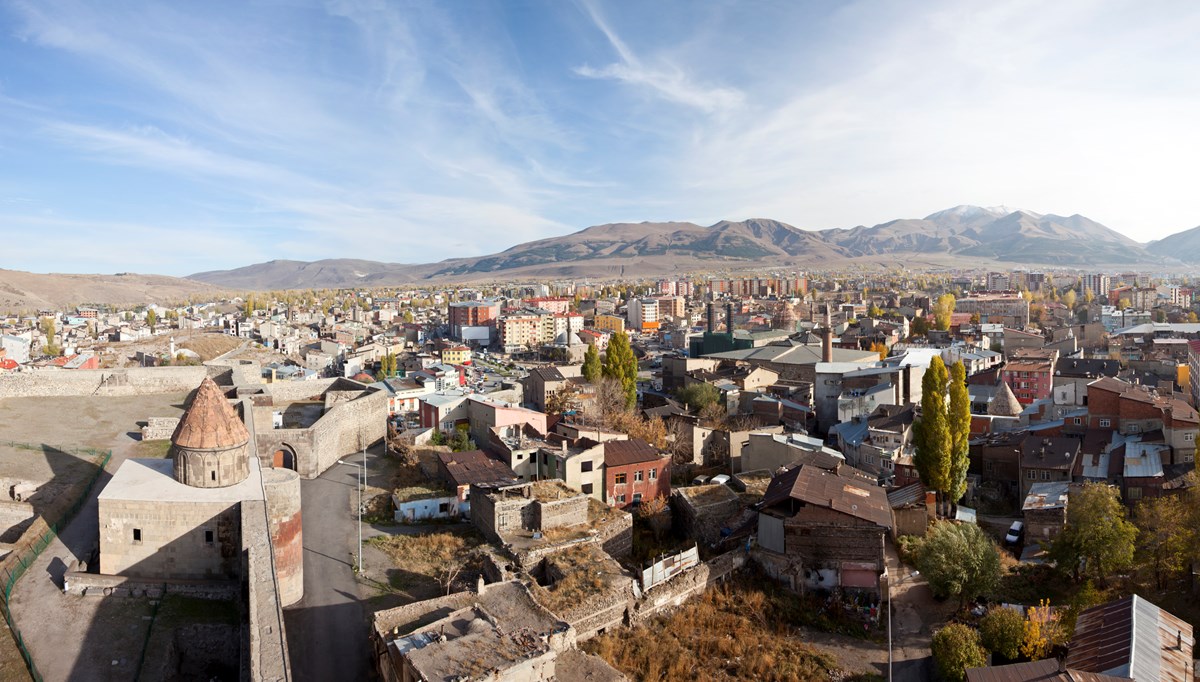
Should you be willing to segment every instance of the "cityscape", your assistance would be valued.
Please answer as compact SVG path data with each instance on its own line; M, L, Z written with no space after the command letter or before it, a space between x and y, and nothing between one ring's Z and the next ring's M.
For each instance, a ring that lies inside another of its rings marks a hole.
M406 3L399 0L204 4L0 0L0 614L0 681L769 682L1195 682L1200 601L1200 273L1200 233L1188 183L1197 148L1194 38L1200 14L1183 3L1153 11L1120 1L1056 6L863 3Z

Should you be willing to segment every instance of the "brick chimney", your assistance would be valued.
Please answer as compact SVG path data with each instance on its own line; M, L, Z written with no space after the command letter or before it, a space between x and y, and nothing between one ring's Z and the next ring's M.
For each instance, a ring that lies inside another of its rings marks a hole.
M821 331L822 337L822 362L829 363L833 361L832 331L830 310L827 305L825 313L825 324Z

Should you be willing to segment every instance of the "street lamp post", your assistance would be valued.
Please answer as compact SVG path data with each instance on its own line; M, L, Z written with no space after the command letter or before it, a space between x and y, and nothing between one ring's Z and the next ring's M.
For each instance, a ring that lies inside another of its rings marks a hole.
M359 487L358 522L358 572L361 576L363 572L362 516L363 512L363 493L364 481L366 473L365 448L363 454L364 460L363 464L359 464L343 460L338 460L339 465L340 464L356 467L358 469L357 476Z

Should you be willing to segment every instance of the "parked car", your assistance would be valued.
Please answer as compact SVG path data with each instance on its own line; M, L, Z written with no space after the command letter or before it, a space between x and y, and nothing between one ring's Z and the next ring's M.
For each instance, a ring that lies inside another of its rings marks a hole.
M695 477L692 481L692 485L702 485L708 483L710 477L705 475L700 475Z
M712 477L709 481L710 484L728 484L731 479L730 475L724 474L720 474Z
M1005 541L1006 545L1014 546L1018 544L1022 541L1024 534L1024 525L1023 521L1014 521L1010 527L1005 537Z

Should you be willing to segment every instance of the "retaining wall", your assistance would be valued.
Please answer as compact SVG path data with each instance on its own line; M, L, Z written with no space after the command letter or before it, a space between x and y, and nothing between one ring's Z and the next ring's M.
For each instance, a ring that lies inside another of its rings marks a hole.
M235 581L151 580L122 576L108 575L69 570L64 576L65 592L76 596L103 597L108 596L159 599L165 594L172 594L214 600L236 600L239 594L239 587Z

